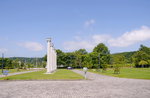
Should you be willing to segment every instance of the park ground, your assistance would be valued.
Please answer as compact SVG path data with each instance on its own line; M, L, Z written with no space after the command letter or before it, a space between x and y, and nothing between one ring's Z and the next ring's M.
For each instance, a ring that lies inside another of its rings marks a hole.
M38 71L35 70L35 72L28 72L27 70L27 73L23 73L22 75L22 72L18 72L21 73L21 74L7 76L5 77L1 77L0 80L73 80L84 79L84 78L83 76L73 72L70 70L64 69L61 69L57 70L58 71L51 73L53 74L46 74L46 70L42 70Z
M119 74L114 74L114 69L110 68L105 71L103 71L102 69L96 70L98 69L90 69L87 71L99 74L111 76L116 77L125 78L140 79L150 79L150 68L130 68L124 67L126 68L122 68L121 67L120 72Z
M3 98L150 98L150 80L136 79L131 79L114 77L87 72L87 76L88 80L75 80L77 81L71 80L46 80L38 80L27 81L23 80L19 81L15 80L11 81L0 81L0 85L1 89L0 96ZM74 71L74 72L82 75L84 74L83 71L77 70L71 70Z

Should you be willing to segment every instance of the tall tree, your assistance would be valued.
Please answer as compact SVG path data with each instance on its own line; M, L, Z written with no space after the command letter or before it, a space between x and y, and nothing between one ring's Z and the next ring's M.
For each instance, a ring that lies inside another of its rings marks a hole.
M143 45L141 45L138 51L134 54L133 59L134 62L136 67L141 67L141 66L140 63L141 65L140 61L146 61L146 63L149 59L150 61L150 48L147 47Z
M66 68L67 66L76 67L75 62L76 57L74 53L72 52L68 52L70 53L65 53L65 58Z
M57 64L58 66L63 65L67 64L66 63L65 60L65 56L66 56L64 52L63 52L59 49L56 50L57 54Z
M93 53L96 53L97 54L97 58L96 61L97 63L98 64L100 63L98 62L97 61L100 61L99 60L100 57L100 60L101 65L108 64L110 63L110 52L107 46L104 45L106 44L101 43L99 44L93 49ZM95 54L95 56L96 56L96 55Z
M86 55L84 55L84 60L82 64L83 64L83 67L92 68L92 59L90 55L88 54Z
M76 67L81 67L79 68L84 67L82 65L85 58L85 56L88 52L84 49L80 49L76 51L75 52L76 59L75 60Z

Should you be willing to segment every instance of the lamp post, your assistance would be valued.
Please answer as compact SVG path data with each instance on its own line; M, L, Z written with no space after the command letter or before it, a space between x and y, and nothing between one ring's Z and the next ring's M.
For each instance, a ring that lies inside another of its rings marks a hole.
M84 72L84 76L86 80L87 78L87 72L88 68L86 67L84 67L83 70Z

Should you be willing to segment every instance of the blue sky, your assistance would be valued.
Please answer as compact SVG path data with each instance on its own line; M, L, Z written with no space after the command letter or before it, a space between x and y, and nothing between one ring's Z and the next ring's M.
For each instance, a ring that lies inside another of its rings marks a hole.
M60 49L66 52L69 51L73 51L82 48L86 48L89 52L99 43L104 43L108 46L111 53L114 53L128 51L134 51L139 49L140 43L150 47L150 0L0 0L0 53L4 52L6 57L41 57L46 54L46 38L51 37L56 49Z

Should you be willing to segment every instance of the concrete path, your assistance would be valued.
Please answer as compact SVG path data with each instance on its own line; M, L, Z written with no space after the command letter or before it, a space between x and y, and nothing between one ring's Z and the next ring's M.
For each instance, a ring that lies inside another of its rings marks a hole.
M40 70L33 70L31 71L26 71L13 73L10 73L6 76L9 76L21 74L33 72L38 71ZM0 75L0 77L5 77L5 75Z
M3 98L150 98L150 80L130 79L120 78L105 76L92 73L88 72L88 78L92 80L69 81L0 81L0 89L1 87L0 93L0 97ZM83 72L78 70L72 70L75 72L81 74L83 74Z

